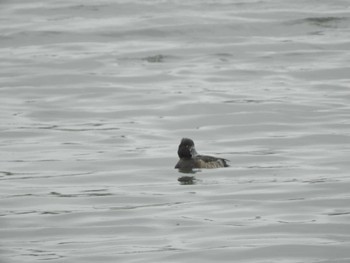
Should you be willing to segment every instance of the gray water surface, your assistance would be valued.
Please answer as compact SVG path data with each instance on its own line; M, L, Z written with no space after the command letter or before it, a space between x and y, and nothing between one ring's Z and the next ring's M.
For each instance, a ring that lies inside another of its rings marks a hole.
M18 0L0 2L0 94L0 263L43 262L275 262L345 263L350 261L350 161L350 5L348 1L272 1L115 1L110 0L96 1L29 1ZM181 184L177 178L185 176L173 168L177 161L177 147L182 137L194 139L198 153L215 155L231 160L229 168L197 171L191 184Z

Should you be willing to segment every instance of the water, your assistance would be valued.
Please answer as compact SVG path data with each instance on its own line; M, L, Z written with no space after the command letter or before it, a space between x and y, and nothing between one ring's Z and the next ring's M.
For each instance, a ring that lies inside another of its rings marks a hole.
M348 1L191 1L187 3L179 1L17 1L1 1L0 47L1 65L0 155L0 249L0 263L43 262L288 262L346 263L350 260L349 154L350 150L350 97L349 88L350 6ZM216 155L231 160L229 168L197 171L191 184L183 184L177 180L184 175L173 169L177 161L176 150L182 137L191 137L195 142L199 153Z

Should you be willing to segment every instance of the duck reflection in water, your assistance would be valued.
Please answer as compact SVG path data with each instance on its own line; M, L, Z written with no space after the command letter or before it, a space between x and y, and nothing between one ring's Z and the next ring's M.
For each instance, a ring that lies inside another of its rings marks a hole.
M180 158L175 167L177 169L181 172L186 173L194 173L197 171L193 169L213 168L228 167L229 165L227 164L228 160L226 159L205 155L201 155L197 153L193 140L188 138L183 138L180 143L178 150L178 154L179 158Z

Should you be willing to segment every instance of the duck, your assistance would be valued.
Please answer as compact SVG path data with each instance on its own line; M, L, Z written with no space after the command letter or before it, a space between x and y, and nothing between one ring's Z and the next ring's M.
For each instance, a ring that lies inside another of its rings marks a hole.
M180 159L175 166L175 169L183 170L187 170L207 168L212 169L210 168L215 168L228 167L229 165L227 164L228 160L227 159L210 156L206 155L202 155L198 154L195 148L194 141L189 138L182 138L182 139L178 147L178 155Z

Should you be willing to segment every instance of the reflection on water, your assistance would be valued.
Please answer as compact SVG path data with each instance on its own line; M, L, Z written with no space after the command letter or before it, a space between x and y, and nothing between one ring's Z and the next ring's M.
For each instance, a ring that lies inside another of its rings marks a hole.
M175 169L180 173L187 174L182 176L181 175L178 179L178 182L183 185L188 185L195 184L197 183L197 179L194 175L199 172L201 172L201 169L194 169L191 168L187 169ZM193 176L190 175L193 174Z
M194 184L196 183L196 179L195 176L182 176L178 178L178 180L180 183L184 185L189 184Z
M1 25L0 122L0 209L1 263L46 261L55 262L207 262L224 261L255 262L291 262L348 263L350 259L349 164L350 143L349 88L349 8L347 1L196 1L185 2L167 1L101 1L90 4L85 1L1 1ZM173 168L177 158L178 139L187 135L205 146L205 152L231 159L229 168L180 171Z

